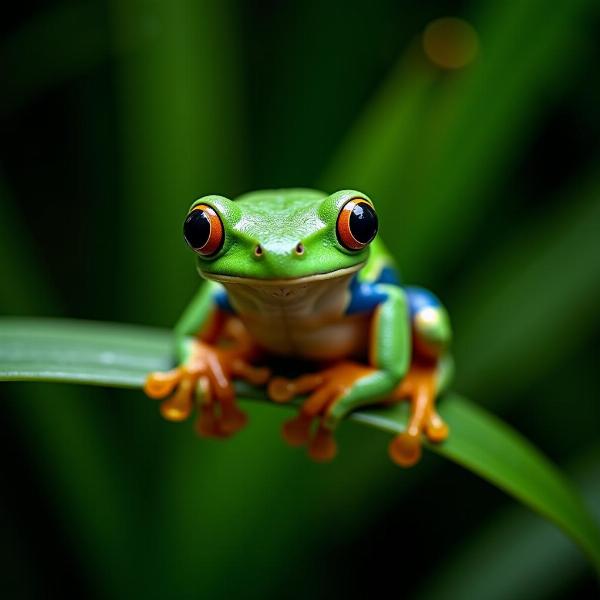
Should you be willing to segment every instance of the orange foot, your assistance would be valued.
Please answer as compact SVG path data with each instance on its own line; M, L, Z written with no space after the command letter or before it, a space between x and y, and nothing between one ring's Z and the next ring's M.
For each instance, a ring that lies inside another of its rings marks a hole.
M159 410L166 420L179 421L187 419L192 410L194 398L198 398L198 416L195 426L197 433L204 437L226 437L236 432L246 424L247 416L237 406L232 382L233 378L243 379L255 385L264 385L271 374L268 369L254 367L247 362L239 348L220 348L195 339L190 357L184 364L168 372L155 372L148 375L144 387L145 392L150 398L164 399Z
M403 467L410 467L419 461L421 454L421 433L425 434L429 441L438 443L446 439L449 432L448 427L438 414L435 408L436 386L436 365L420 365L413 363L409 372L401 383L394 391L392 395L393 400L409 399L411 403L411 414L406 431L395 437L389 445L389 453L392 460L397 464Z
M331 427L325 425L325 419L334 403L349 391L355 381L374 372L373 368L355 363L343 362L315 374L303 375L295 379L276 377L269 382L268 395L274 401L280 403L288 402L299 395L310 393L309 397L303 403L297 416L283 424L282 435L287 443L293 446L308 445L308 454L314 461L323 462L333 459L338 451Z

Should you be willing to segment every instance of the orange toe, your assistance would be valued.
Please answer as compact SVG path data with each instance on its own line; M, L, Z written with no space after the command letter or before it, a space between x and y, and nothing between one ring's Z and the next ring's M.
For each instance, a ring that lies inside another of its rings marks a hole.
M405 432L395 437L391 442L388 449L390 457L397 465L404 467L408 467L412 466L418 462L421 456L421 441L418 435L412 435Z
M199 436L207 438L217 438L222 436L219 424L216 418L213 406L210 405L199 406L198 412L198 416L195 423L195 431Z
M235 359L232 365L232 370L233 374L238 376L238 377L247 381L253 385L262 385L266 384L270 376L270 369L263 367L255 367L241 359Z
M186 420L192 410L171 399L168 399L161 404L160 408L160 412L164 419L169 421L178 422Z
M447 424L438 417L430 420L425 429L428 440L434 443L438 443L443 441L447 439L449 434L449 429Z
M166 420L175 421L183 421L190 415L192 408L192 382L188 379L183 379L180 383L175 393L161 404L160 409L161 414Z
M234 406L223 406L219 425L222 432L228 435L236 432L243 428L247 424L248 418L246 414Z
M310 437L310 433L312 418L300 413L298 416L284 423L282 430L282 436L287 443L292 446L300 446L307 443Z
M309 446L308 453L313 460L317 462L327 462L333 459L337 453L337 445L331 431L323 427L319 427Z
M291 381L283 377L273 377L268 385L268 394L271 400L278 403L282 403L290 401L294 396L294 387Z
M167 372L154 372L149 374L146 379L143 388L145 393L150 397L156 399L163 398L172 393L181 378L181 373L180 369L175 369Z

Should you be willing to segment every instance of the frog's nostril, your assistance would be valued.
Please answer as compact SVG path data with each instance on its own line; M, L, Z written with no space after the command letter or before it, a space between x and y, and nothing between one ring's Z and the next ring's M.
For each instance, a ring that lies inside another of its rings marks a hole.
M305 251L304 245L301 242L297 244L294 250L297 256L303 255Z

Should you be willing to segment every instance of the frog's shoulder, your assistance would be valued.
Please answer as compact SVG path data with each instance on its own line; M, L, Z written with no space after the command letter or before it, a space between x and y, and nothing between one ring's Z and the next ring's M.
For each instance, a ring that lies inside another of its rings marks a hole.
M392 257L378 237L371 244L369 258L364 266L353 278L349 287L349 300L346 310L346 314L351 315L357 313L369 312L388 299L390 287L400 287L400 277Z

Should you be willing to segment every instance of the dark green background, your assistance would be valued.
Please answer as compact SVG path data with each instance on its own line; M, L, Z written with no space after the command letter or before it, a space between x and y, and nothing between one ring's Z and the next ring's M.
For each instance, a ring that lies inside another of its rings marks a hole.
M598 338L600 287L600 179L597 141L600 133L599 8L593 0L433 2L221 2L113 2L32 2L10 8L1 22L0 305L5 314L64 316L171 326L198 284L191 255L181 240L181 222L192 199L211 192L231 196L259 187L298 186L364 189L377 203L384 237L408 281L427 285L442 297L453 317L458 374L455 388L504 417L577 478L592 508L600 506ZM593 576L576 549L561 534L473 475L428 454L417 468L404 472L388 462L385 436L346 423L340 434L341 455L330 466L315 465L280 441L278 429L286 415L268 406L250 406L251 426L226 445L196 440L190 426L165 423L142 393L51 385L3 385L0 521L1 591L13 597L63 596L67 589L93 597L362 597L378 591L402 597L557 598L598 593ZM480 53L474 63L458 71L441 71L423 56L420 35L429 21L449 14L467 19L480 35Z

